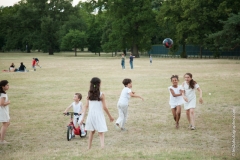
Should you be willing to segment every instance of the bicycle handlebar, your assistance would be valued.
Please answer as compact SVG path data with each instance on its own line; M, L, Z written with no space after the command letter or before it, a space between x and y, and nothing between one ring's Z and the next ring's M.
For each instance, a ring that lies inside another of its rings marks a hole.
M73 115L77 116L78 115L82 115L75 112L66 112L68 113L63 113L63 114L68 116L69 115Z

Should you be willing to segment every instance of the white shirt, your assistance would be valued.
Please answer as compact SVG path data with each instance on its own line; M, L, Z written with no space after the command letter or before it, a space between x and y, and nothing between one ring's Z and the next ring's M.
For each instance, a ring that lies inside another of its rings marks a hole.
M192 100L192 99L196 98L195 89L199 88L199 85L197 83L194 85L194 89L190 88L190 87L187 83L186 81L183 83L182 90L185 90L185 96L187 97L188 101Z
M126 87L124 87L122 91L118 102L119 104L128 105L128 104L130 97L129 93L132 92L130 88Z
M80 102L76 104L76 102L73 102L71 105L73 109L73 112L78 113L82 111L83 105L81 101L78 101ZM73 117L77 118L80 117L76 115Z
M169 105L173 106L182 105L184 102L184 100L182 96L180 96L174 97L171 92L170 89L172 89L173 90L175 94L180 94L180 89L181 91L182 87L178 85L178 87L176 88L172 86L168 87L170 94L170 96Z

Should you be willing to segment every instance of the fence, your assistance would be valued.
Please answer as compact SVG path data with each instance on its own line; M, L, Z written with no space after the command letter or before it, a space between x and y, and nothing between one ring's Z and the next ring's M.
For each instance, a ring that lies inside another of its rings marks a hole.
M239 59L240 57L240 47L233 49L235 50L225 51L220 51L217 53L215 53L202 47L202 57L205 58L217 58L215 57L224 58L235 58ZM152 56L161 57L165 57L180 58L180 55L182 51L182 46L180 46L178 50L176 52L172 53L171 54L170 49L168 49L161 45L153 45L150 51L148 51L148 54L151 54ZM188 58L200 58L200 47L198 46L190 45L186 45L186 53Z

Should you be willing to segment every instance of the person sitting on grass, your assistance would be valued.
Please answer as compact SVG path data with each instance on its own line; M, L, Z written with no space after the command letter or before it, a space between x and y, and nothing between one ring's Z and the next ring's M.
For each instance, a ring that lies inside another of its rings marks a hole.
M14 72L15 68L15 66L13 62L9 68L9 72Z
M24 64L23 65L23 61L22 63L21 61L19 69L16 71L23 72L24 72L26 68Z

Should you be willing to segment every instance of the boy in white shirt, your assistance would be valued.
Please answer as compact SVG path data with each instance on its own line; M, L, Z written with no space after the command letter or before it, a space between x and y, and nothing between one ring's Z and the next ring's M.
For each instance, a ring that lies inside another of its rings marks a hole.
M124 79L123 82L122 82L125 87L124 87L122 91L117 105L119 114L119 116L115 124L116 129L121 129L123 131L127 130L124 127L124 126L126 122L128 108L128 104L130 97L135 97L139 98L143 100L143 98L142 97L137 95L133 92L131 90L132 86L132 82L131 79Z
M69 107L68 106L64 112L65 115L71 107L72 109L73 107L73 112L76 113L80 114L78 115L74 115L74 117L73 121L75 128L78 122L79 127L80 126L81 130L81 136L85 136L86 135L83 123L81 126L80 125L80 123L83 117L83 113L82 111L83 105L81 101L80 100L82 99L82 95L79 93L75 93L74 97L73 99L74 101ZM74 137L74 130L72 134Z

